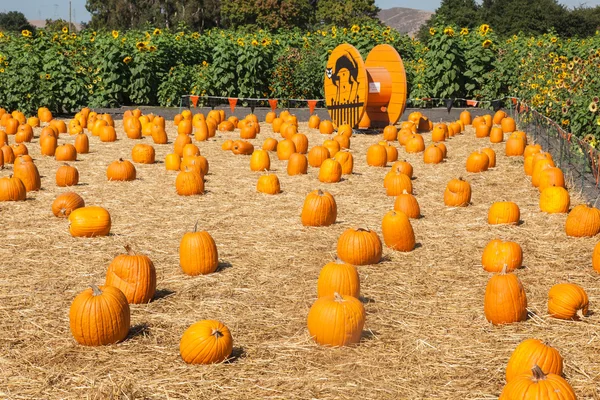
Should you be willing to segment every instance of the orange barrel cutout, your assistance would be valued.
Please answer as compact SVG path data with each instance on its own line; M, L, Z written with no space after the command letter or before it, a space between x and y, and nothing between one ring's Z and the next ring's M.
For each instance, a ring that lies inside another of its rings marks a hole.
M397 122L405 109L407 92L406 76L402 60L398 53L392 46L385 44L374 47L367 57L365 63L356 48L349 44L342 44L335 48L327 63L325 74L325 98L327 108L333 122L338 126L342 124L348 124L354 127L364 127L381 128Z

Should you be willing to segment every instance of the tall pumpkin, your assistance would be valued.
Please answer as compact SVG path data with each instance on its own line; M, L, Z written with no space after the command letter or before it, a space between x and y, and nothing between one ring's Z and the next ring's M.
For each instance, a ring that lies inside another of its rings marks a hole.
M382 232L385 244L394 250L405 252L408 252L413 250L415 246L415 237L413 229L408 216L402 212L397 212L392 210L385 215L382 222Z
M19 164L20 165L13 166L14 177L18 178L22 181L26 188L27 192L32 191L36 191L40 190L41 186L41 180L39 172L35 164L31 161L27 161Z
M105 285L119 288L125 295L129 304L141 304L150 302L154 296L156 289L156 273L154 265L149 257L141 254L136 254L128 244L125 248L127 253L116 256L108 267Z
M184 333L180 341L180 354L183 360L189 364L206 364L219 363L226 360L232 354L233 344L232 336L228 328L222 322L215 320L204 320L192 324Z
M416 198L411 194L405 191L403 193L397 196L394 205L394 210L398 212L402 212L408 216L406 217L413 219L417 219L421 217L420 211L420 207L418 202Z
M301 215L301 221L304 226L328 226L334 224L337 217L337 205L333 196L329 192L324 192L319 189L311 192L306 196Z
M517 276L511 273L505 273L504 269L500 274L495 275L490 278L486 287L484 302L484 310L486 319L495 325L511 323L523 321L527 320L527 300L525 292L521 283Z
M120 342L126 338L130 327L130 309L126 298L122 291L115 287L109 286L93 286L75 297L71 305L69 315L71 332L76 341L82 345L93 346L105 345Z
M185 274L193 276L203 274L209 274L215 272L218 266L218 251L214 240L208 232L204 231L197 231L197 222L193 232L186 232L181 240L179 249L180 265Z
M381 260L382 252L382 245L377 233L371 230L359 228L355 229L350 228L343 232L338 240L337 249L337 253L340 260L353 265L363 265L376 264Z
M343 346L358 343L360 339L365 320L365 311L361 302L354 297L335 293L333 295L321 297L315 301L308 313L307 324L309 333L318 344L331 346Z

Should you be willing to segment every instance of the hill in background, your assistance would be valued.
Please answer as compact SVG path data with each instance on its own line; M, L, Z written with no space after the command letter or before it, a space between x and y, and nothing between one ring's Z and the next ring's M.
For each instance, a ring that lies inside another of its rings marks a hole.
M402 33L405 33L412 37L416 35L422 25L434 14L433 12L401 7L396 7L382 10L377 15L381 22L397 30Z

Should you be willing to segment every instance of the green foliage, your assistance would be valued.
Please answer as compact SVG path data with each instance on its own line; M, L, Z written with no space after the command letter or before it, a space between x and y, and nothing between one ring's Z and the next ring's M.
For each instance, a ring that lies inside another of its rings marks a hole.
M0 31L7 31L20 32L24 30L27 30L31 32L35 32L35 28L29 22L23 13L15 11L11 11L9 12L0 12Z
M345 1L331 0L317 0L316 18L316 22L326 25L348 26L374 23L378 22L377 17L379 9L375 4L374 0L349 0Z

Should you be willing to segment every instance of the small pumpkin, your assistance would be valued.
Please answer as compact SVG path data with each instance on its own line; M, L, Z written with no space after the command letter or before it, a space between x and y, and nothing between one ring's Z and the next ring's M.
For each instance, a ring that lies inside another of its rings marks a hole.
M296 153L296 149L295 144L292 140L288 139L285 139L280 141L277 145L277 155L279 160L289 160L290 155L294 153Z
M294 143L295 147L295 152L303 154L306 154L308 150L308 146L309 144L307 136L301 133L297 133L293 135L292 135L290 139ZM338 146L338 151L339 149L339 144Z
M563 367L563 359L558 350L548 345L537 339L525 339L515 349L511 355L506 367L506 383L510 382L515 378L522 374L528 374L535 365L539 366L545 374L552 373L558 375L562 375Z
M233 340L229 330L222 322L215 320L204 320L195 323L186 329L180 341L180 354L183 360L189 364L206 364L219 363L224 361L231 355L233 348Z
M588 314L589 302L587 294L581 286L571 283L555 284L550 290L548 294L548 314L554 318L570 320L579 320L580 318L579 311L584 318Z
M363 265L376 264L381 260L382 252L382 244L377 233L371 230L359 228L355 229L349 228L342 233L338 240L337 247L338 258L347 263L354 265Z
M357 298L360 296L360 281L358 272L355 266L345 263L330 262L323 267L320 272L317 284L317 298L334 295L336 292L341 295L351 296Z
M340 146L338 142L334 140L325 140L323 143L323 147L327 148L329 152L330 157L334 157L336 153L340 151ZM308 147L308 143L306 143L307 148Z
M27 192L24 184L19 178L12 176L4 177L0 178L0 201L24 201L26 198L26 194Z
M424 141L421 135L416 134L412 134L414 135L408 137L406 141L405 148L406 152L411 153L418 153L424 151L425 149Z
M408 216L402 212L397 212L393 210L385 214L382 223L382 232L385 244L392 249L403 252L408 252L413 250L415 246L415 237L413 229Z
M392 170L388 173L384 179L384 186L386 189L386 194L389 196L397 196L405 192L412 194L413 190L411 179L406 175L401 172Z
M320 122L319 127L319 132L322 134L331 134L334 132L334 128L332 122L329 120L324 120Z
M58 187L74 186L78 184L79 178L79 174L77 168L66 164L57 169L56 176L56 183Z
M277 194L281 192L279 179L278 179L277 175L273 174L266 174L259 177L257 184L257 191L263 193L273 195Z
M197 171L187 168L183 171L179 172L176 178L175 185L176 190L177 194L181 196L202 195L204 192L204 179L202 175Z
M503 240L495 239L487 243L482 255L482 261L483 269L489 272L501 272L505 268L506 272L510 272L521 267L522 266L523 254L521 246L518 243L509 241L504 242Z
M60 218L64 218L68 217L73 210L83 207L85 207L85 203L83 199L76 193L72 192L67 192L58 196L53 202L51 208L52 211L55 216Z
M486 319L495 325L511 323L523 321L527 320L527 300L525 292L521 283L517 276L511 273L506 273L505 268L501 273L493 276L489 279L485 292L484 305L484 311Z
M276 151L278 143L279 142L275 139L270 137L266 139L265 140L263 143L262 149L268 151Z
M428 146L423 153L423 162L426 164L438 164L442 162L444 158L443 151L435 144L431 144L433 145Z
M319 181L326 183L335 183L340 182L342 175L342 167L340 163L336 160L332 158L327 158L329 159L324 160L320 167L318 177Z
M307 321L308 331L311 336L318 344L332 346L343 346L358 343L361 337L366 315L363 304L356 298L346 295L341 295L336 292L332 295L326 296L318 298L311 307L308 314Z
M311 115L309 118L308 124L309 128L316 129L318 129L321 121L318 115Z
M153 164L155 161L155 151L153 146L146 144L136 144L132 149L132 158L133 162L144 164Z
M506 142L505 149L505 156L522 156L525 150L526 142L522 138L517 135L513 133Z
M109 212L104 208L96 206L89 206L87 207L82 207L72 210L68 217L70 234L74 237L86 237L109 236L111 225L111 218Z
M334 159L339 162L342 168L342 174L344 175L348 175L353 173L353 157L351 153L347 151L339 151L334 157Z
M367 150L367 154L366 159L368 165L375 167L385 167L387 164L387 152L384 146L379 144L375 144L370 146Z
M113 162L108 166L106 174L109 181L132 181L136 179L136 171L135 167L131 162L127 160L120 159Z
M308 153L308 159L309 165L316 168L320 168L320 167L324 160L328 159L330 156L329 151L326 147L322 146L313 146Z
M502 130L505 133L511 133L515 131L516 131L516 125L515 120L511 117L506 117L501 120L501 124Z
M544 169L540 172L538 190L539 188L540 193L546 188L552 186L561 187L565 186L564 174L560 168L553 167L549 167Z
M77 157L77 152L75 146L71 144L65 144L63 145L57 146L54 154L56 161L76 161Z
M77 153L80 154L85 154L89 153L89 139L87 135L85 133L81 132L76 135L74 145Z
M396 141L398 136L398 129L393 125L389 125L384 128L383 133L383 139L386 141Z
M480 172L487 171L489 167L489 158L487 154L482 152L472 152L467 159L466 164L466 170L469 172L476 173Z
M488 224L517 224L520 219L520 210L517 204L513 202L494 202L488 212Z
M135 253L128 244L125 246L126 254L117 255L110 264L107 271L105 285L116 287L122 291L130 304L142 304L150 302L154 296L156 289L156 273L154 265L150 258L145 255Z
M404 190L403 193L397 196L394 205L394 210L398 212L402 212L412 219L417 219L421 217L420 211L420 207L418 202L416 198L411 194Z
M489 161L488 165L488 169L491 168L495 168L496 166L496 153L493 149L489 148L484 148L480 151L488 156Z
M196 223L192 232L188 232L184 234L180 242L179 251L180 265L184 273L192 276L209 274L215 272L218 266L218 252L215 241L209 233L205 231L197 231L197 227L198 223Z
M105 345L120 342L127 337L130 325L130 309L126 298L122 291L112 286L98 286L92 285L92 287L80 293L72 302L69 313L70 327L71 332L76 341L82 345L93 346Z
M304 226L329 226L336 222L337 214L337 205L333 196L329 192L324 192L319 189L311 192L306 196L301 214L301 221Z
M411 164L405 160L401 160L394 163L391 168L391 171L397 171L403 173L412 179L413 177L413 168Z
M491 143L500 143L504 141L504 134L501 128L499 127L492 127L491 131L490 132L489 139Z
M175 153L169 153L165 158L165 164L166 170L173 171L178 171L180 170L181 162L181 157Z

